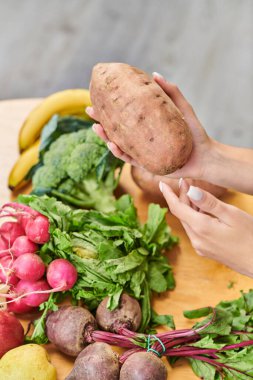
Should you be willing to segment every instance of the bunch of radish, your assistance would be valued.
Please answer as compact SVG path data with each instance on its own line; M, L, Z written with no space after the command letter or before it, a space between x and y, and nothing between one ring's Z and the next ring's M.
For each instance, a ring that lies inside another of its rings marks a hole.
M8 287L8 294L0 294L0 296L6 297L6 301L0 303L0 307L7 305L8 310L17 313L26 313L37 307L42 303L48 300L50 293L58 291L65 291L71 288L75 283L77 279L77 272L75 267L68 261L64 259L57 259L52 261L47 268L41 258L38 254L40 246L49 241L50 237L49 229L50 225L48 218L35 210L25 205L13 202L4 205L0 211L0 289Z

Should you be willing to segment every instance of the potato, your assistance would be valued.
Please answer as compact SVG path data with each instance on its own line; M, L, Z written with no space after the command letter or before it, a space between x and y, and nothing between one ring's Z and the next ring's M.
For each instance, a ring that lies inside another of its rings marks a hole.
M186 163L192 150L192 138L191 133L181 113L157 83L146 73L132 66L122 63L99 63L93 68L90 86L90 95L95 113L99 121L103 126L110 140L119 146L123 151L131 156L138 164L154 174L164 175L175 171Z
M131 174L133 179L138 186L150 197L155 201L165 203L164 198L159 188L159 182L162 181L166 183L172 187L173 191L177 194L179 193L178 179L174 179L155 175L141 168L131 166ZM187 179L187 182L191 185L199 187L209 192L215 196L219 198L226 192L226 188L209 183L205 181L192 179Z

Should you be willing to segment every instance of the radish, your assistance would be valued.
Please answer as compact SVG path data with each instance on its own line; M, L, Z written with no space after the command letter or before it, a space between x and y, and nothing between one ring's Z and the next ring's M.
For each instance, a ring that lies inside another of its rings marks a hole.
M88 380L93 379L100 380L104 380L108 379L113 380L118 380L120 370L118 356L112 349L108 344L102 343L97 342L90 345L83 350L78 356L74 364L74 366L71 372L67 377L66 380Z
M6 211L9 211L9 209L13 209L17 214L25 215L26 214L30 215L35 218L40 215L42 215L37 211L35 210L30 207L20 203L13 202L9 202L9 203L4 204L2 208L5 211L5 209L7 209Z
M9 248L8 245L7 241L1 236L0 237L0 252L4 250L7 250Z
M13 221L9 221L3 223L0 228L0 235L8 242L9 246L13 246L12 245L16 239L16 238L25 234L25 232L21 225L18 223Z
M7 304L7 308L9 312L14 312L12 313L20 314L27 313L33 310L34 308L25 304L24 299L20 298L22 299L18 299L13 302ZM10 300L8 299L10 298L6 297L7 300Z
M8 285L12 285L14 286L18 283L19 279L18 278L15 274L13 268L13 260L10 256L6 256L0 259L0 282L1 282Z
M15 272L15 274L19 279L24 280L32 281L34 282L38 280L44 275L45 271L45 266L42 260L38 255L31 253L24 253L24 254L20 256L14 261L13 268Z
M36 253L34 252L38 251L38 245L31 241L26 235L17 237L13 244L11 248L12 253L17 257L23 254L28 253Z
M141 323L141 318L142 318L140 305L137 300L131 297L125 293L121 294L120 302L118 308L112 311L107 308L109 297L106 297L99 305L96 312L96 319L100 327L105 331L118 332L121 328L125 328L132 331L137 331Z
M49 229L49 221L47 217L43 215L39 215L34 219L30 219L26 225L25 230L26 234L29 239L35 243L42 244L46 243L50 238Z
M0 235L0 258L5 256L9 254L9 249L7 241L2 237Z
M51 262L48 267L47 274L47 280L50 286L55 289L59 289L59 291L65 291L71 289L75 283L77 279L77 271L76 269L68 260L64 259L56 259Z
M19 223L20 223L20 227L24 230L25 228L25 233L31 241L35 243L42 244L46 243L50 239L49 228L50 224L48 218L35 210L34 210L28 206L13 202L11 202L4 205L1 209L2 213L1 217L11 216L16 218ZM11 243L13 245L15 238Z
M42 303L48 300L51 290L48 284L45 280L40 280L35 282L24 280L20 280L17 285L15 289L15 294L16 292L17 297L13 298L16 302L15 298L20 298L24 297L23 300L25 304L32 307L36 307L40 305Z
M17 318L6 311L0 311L0 358L7 352L10 350L23 344L24 340L24 330L21 324Z

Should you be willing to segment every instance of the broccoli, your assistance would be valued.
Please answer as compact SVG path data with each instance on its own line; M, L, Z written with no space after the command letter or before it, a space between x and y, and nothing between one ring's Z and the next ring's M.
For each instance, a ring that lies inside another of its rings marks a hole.
M123 163L112 155L103 141L95 135L91 128L86 128L75 132L63 134L54 141L43 155L42 161L32 178L33 188L33 193L41 195L46 194L52 195L73 206L85 208L93 208L105 212L114 210L114 197L113 192L117 185L120 173L116 176L114 171L118 168L121 170Z

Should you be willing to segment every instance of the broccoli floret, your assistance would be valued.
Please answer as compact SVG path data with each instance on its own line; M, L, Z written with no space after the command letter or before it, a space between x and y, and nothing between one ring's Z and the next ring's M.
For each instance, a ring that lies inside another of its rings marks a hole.
M38 168L33 178L33 188L35 193L46 193L51 194L71 204L79 207L94 208L104 211L113 209L114 198L113 191L117 184L114 173L116 168L122 168L122 162L114 157L108 150L105 143L99 138L94 133L91 129L85 129L79 131L62 135L53 142L43 156L43 165Z

